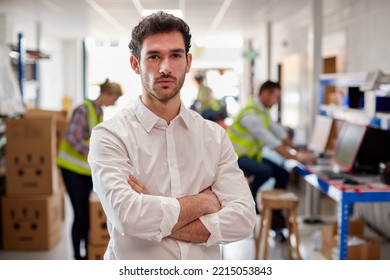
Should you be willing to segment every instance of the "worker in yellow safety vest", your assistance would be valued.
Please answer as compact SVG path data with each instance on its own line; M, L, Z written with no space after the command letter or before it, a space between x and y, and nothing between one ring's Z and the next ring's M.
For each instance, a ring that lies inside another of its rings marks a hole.
M199 73L194 77L198 85L198 92L196 102L196 110L206 119L214 121L218 120L220 111L221 110L221 106L218 100L214 97L212 89L206 85L205 77L204 74Z
M293 144L285 128L271 119L270 112L271 107L279 102L281 92L281 88L278 83L271 81L266 81L260 87L257 97L249 101L234 119L232 124L228 129L228 135L238 156L238 165L245 174L253 178L250 184L251 191L255 202L258 190L269 178L275 178L275 183L274 188L286 190L289 178L289 172L281 165L267 158L263 158L263 154L262 150L265 145L276 152L284 158L294 159L304 163L313 163L315 159L313 155L307 153L303 153L298 155L290 152L290 148L296 148ZM285 223L281 212L274 211L273 225L273 229L278 230L284 227ZM258 206L257 211L259 212Z
M60 167L64 183L70 198L72 204L74 215L74 219L71 233L75 259L86 259L87 255L82 256L80 248L82 241L85 246L85 253L87 251L89 224L89 196L92 189L92 181L90 168L87 159L89 148L89 139L93 128L103 120L103 106L109 106L114 105L118 98L122 95L122 91L118 83L111 82L107 79L104 83L100 85L100 95L94 100L85 99L83 103L75 108L64 136L60 143L57 158L57 165Z

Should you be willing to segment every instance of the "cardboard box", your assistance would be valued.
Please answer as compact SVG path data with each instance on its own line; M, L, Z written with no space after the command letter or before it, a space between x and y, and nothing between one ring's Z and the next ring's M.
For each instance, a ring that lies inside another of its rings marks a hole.
M107 245L109 241L110 237L107 228L107 219L99 199L96 193L92 192L90 196L89 206L90 212L90 224L89 239L89 243L93 245Z
M63 177L59 168L58 169L58 187L60 198L60 215L62 220L65 220L65 212L66 214L65 208L67 192L63 179Z
M52 116L56 119L67 119L67 111L63 110L58 111L54 110L45 110L32 108L27 110L26 115L28 117L39 117Z
M104 255L107 248L107 246L105 245L95 245L89 244L88 247L88 260L102 260L104 259Z
M56 155L55 138L54 134L55 130L54 118L48 117L34 118L12 119L6 122L6 135L7 143L5 147L6 157L6 196L13 196L40 195L51 195L57 192L58 188L58 169L56 163Z
M60 141L65 133L67 126L67 112L65 111L55 111L36 109L29 109L26 113L26 117L30 118L43 117L50 117L54 118L55 122L55 128L56 146L58 149Z
M46 250L51 248L60 240L61 234L61 225L59 203L59 194L48 196L38 196L26 198L16 197L18 198L2 197L2 216L3 238L3 248L7 250Z
M66 119L57 119L56 124L56 144L57 150L58 150L61 139L64 137L67 127L68 123Z
M3 196L5 192L5 173L6 175L5 167L0 167L0 196Z
M356 221L349 221L349 234L348 238L350 241L352 237L357 237L366 242L364 244L356 245L348 245L348 260L367 260L380 259L380 241L370 238L364 236L364 232L365 222L362 220L358 220ZM337 233L338 227L336 223L329 226L322 227L322 254L327 258L332 260L333 250L338 249L338 239L339 237Z
M66 196L66 191L65 193L63 189L60 189L58 193L59 197L59 201L60 217L63 222L65 219L65 212L66 212L65 208L66 200L65 202Z

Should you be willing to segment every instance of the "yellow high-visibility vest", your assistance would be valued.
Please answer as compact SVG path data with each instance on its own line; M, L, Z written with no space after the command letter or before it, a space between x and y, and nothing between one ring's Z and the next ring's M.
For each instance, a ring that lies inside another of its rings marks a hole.
M204 85L201 85L198 91L198 93L197 100L200 101L201 105L200 111L202 112L203 111L207 109L211 109L215 111L217 111L221 109L221 107L218 100L214 98L212 92L211 88L208 87Z
M72 146L69 143L64 137L60 142L59 149L56 161L58 166L82 175L91 175L91 172L86 155L83 155ZM84 100L84 104L88 107L87 119L89 130L92 131L92 128L98 124L103 120L102 116L98 118L94 106L90 100ZM89 138L87 142L89 145Z
M228 129L227 133L233 145L237 155L240 157L245 156L256 160L260 162L262 161L262 149L265 144L261 141L255 138L253 134L247 129L240 125L241 118L248 114L255 114L259 116L262 121L264 126L268 129L270 128L269 117L269 109L267 109L265 114L259 105L253 100L249 100L249 101L246 105L239 113L234 119L232 125Z

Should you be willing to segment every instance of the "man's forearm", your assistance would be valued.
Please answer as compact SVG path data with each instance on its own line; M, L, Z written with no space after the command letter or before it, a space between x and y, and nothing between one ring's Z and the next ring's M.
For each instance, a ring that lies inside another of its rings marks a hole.
M201 217L208 214L216 213L221 209L221 205L218 198L211 189L211 187L208 187L199 193L199 194L178 198L178 201L180 205L180 211L177 223L174 226L171 231L173 233L177 232L178 238L176 239L184 238L190 238L187 236L190 230L199 228L199 232L194 232L192 237L198 234L204 235L209 233L200 221L197 222L192 225L188 225ZM149 195L149 192L146 187L133 176L130 176L127 181L134 191L147 195ZM185 231L177 231L186 226ZM201 239L206 238L207 241L208 236ZM180 239L185 240L187 239Z
M172 232L174 232L199 218L204 215L211 213L207 203L205 203L205 196L201 193L196 195L179 198L178 200L180 204L180 212L177 223L175 225L172 229Z
M298 160L297 156L296 156L292 154L288 151L287 150L283 145L281 145L275 148L276 153L277 152L284 157L290 159Z
M171 234L170 237L183 241L198 243L202 243L207 241L210 235L209 231L207 229L200 220L201 219L197 219L192 222L182 227Z

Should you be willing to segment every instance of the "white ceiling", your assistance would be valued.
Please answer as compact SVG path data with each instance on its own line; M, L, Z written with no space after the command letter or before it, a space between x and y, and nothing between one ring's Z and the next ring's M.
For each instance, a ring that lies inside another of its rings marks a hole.
M270 20L277 21L297 12L308 5L309 0L0 0L0 12L15 19L29 21L33 24L40 23L41 32L47 32L63 38L73 38L90 36L102 39L118 39L124 37L130 37L131 29L141 19L141 9L182 9L184 13L184 19L189 24L194 37L212 35L237 35L245 37L253 35L259 23Z

